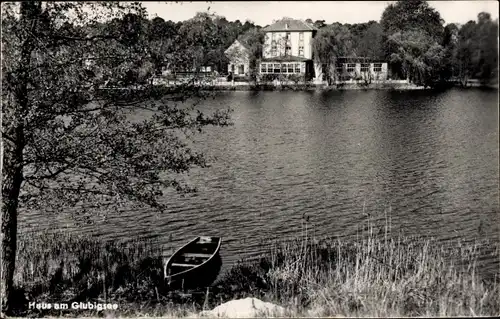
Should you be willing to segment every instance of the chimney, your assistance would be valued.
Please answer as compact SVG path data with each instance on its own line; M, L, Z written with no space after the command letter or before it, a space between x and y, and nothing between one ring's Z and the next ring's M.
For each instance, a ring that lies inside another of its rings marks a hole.
M288 23L285 23L285 28L287 31L289 27Z

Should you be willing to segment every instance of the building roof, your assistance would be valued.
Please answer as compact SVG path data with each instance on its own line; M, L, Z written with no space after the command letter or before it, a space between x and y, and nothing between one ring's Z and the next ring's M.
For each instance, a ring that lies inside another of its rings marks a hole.
M231 44L232 45L223 52L227 55L230 51L230 50L235 44L239 43L243 49L244 49L242 53L249 55L248 54L250 53L248 44L244 43L245 42L239 39L237 39Z
M250 50L250 46L247 41L248 39L248 37L244 34L240 35L235 41L238 41L245 49Z
M284 18L277 21L270 25L263 28L263 31L268 32L272 32L293 31L315 31L318 29L313 26L303 21L289 18Z

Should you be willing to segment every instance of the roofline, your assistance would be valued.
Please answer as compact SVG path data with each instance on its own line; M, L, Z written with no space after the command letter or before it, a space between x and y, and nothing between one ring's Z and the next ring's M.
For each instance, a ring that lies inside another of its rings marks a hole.
M241 48L242 46L244 50L245 48L245 53L250 54L249 48L246 47L248 46L245 46L242 42L237 39L235 39L235 40L224 52L224 54L227 54L229 49L236 43L234 42L238 42L241 46Z
M250 48L246 47L248 46L246 45L239 40L240 39L235 39L235 43L237 41L244 49L248 50ZM234 42L233 43L234 45Z
M299 21L308 28L293 30L293 32L308 31L317 31L319 30L315 27L306 22L301 19L285 18L282 19L276 20L276 21L262 28L263 31L268 32L280 32L287 31L287 29L281 30L276 30L270 31L264 30L267 28L281 21L288 21L286 20L293 21Z
M311 32L318 31L315 29L298 29L292 30L288 29L284 29L282 30L269 30L271 31L263 30L263 31L267 32L265 33L272 32Z

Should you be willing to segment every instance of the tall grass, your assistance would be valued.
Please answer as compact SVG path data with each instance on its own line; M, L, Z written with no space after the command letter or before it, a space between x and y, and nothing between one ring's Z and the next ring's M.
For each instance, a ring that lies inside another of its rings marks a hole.
M24 296L24 306L27 300L52 302L89 301L111 302L121 304L117 315L169 315L175 317L190 315L232 299L246 297L257 297L286 307L288 316L474 316L500 315L500 282L498 274L486 279L479 270L480 258L485 255L484 248L489 248L488 257L499 260L499 245L486 242L446 244L430 239L391 236L387 222L383 233L375 232L372 224L356 240L328 239L317 240L305 222L302 233L296 240L278 241L258 260L242 261L235 265L198 299L174 299L163 286L162 253L160 245L153 241L139 241L124 243L110 243L63 234L43 234L20 239L15 283ZM60 314L50 312L37 312L37 316ZM86 313L72 312L68 315L81 315ZM20 315L31 315L25 311Z
M500 314L500 279L497 273L487 278L478 271L479 259L486 254L500 262L499 247L498 243L493 244L488 241L469 243L459 242L455 245L448 245L429 238L390 236L387 222L384 233L375 233L373 225L369 224L367 231L361 234L356 241L348 241L337 239L316 240L305 235L293 241L275 243L269 254L259 262L259 267L266 270L260 273L261 280L268 283L268 289L264 298L286 306L295 314L322 316L479 316Z
M17 307L23 315L28 301L59 302L87 301L106 302L117 302L123 305L134 303L144 304L152 302L159 303L163 290L162 249L153 241L138 240L129 242L103 242L93 239L57 232L55 233L45 233L24 237L19 240L14 283L18 290ZM128 312L125 308L121 307L123 312Z

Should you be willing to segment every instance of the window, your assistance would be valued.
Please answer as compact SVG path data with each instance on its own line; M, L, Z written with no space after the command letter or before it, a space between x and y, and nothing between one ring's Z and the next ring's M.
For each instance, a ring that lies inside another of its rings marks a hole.
M295 66L295 73L301 73L300 63L296 63Z
M286 73L287 71L286 64L281 64L281 73Z
M338 65L337 64L336 69L337 74L343 74L344 70L342 65Z
M244 74L245 73L244 70L244 65L239 65L238 69L238 73L240 74Z
M370 64L366 63L362 63L361 66L360 71L363 72L369 72L370 66Z
M281 73L281 69L280 64L274 64L273 74L274 73Z
M382 63L374 63L374 72L382 72Z
M354 72L356 67L356 64L352 63L348 63L347 66L347 72L350 73Z
M269 63L268 65L267 63L267 73L273 73L273 64Z
M271 33L271 56L276 56L277 54L277 46L276 35L275 33Z
M304 34L305 33L301 32L299 34L299 45L298 56L303 57L304 55Z
M304 48L303 46L299 46L298 56L300 57L304 57Z
M294 65L291 63L287 65L287 73L294 73Z
M266 70L267 66L267 65L263 63L261 63L261 65L260 72L262 73L266 73L267 69Z

